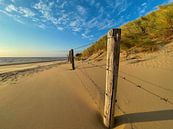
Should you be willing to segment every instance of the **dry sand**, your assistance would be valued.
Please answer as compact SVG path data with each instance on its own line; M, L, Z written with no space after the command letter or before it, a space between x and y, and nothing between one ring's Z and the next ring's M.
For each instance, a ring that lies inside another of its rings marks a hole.
M71 70L69 64L59 65L50 69L39 72L35 74L33 73L29 76L20 76L15 84L11 84L10 82L14 82L16 80L6 80L6 83L4 82L0 84L0 129L104 129L101 119L95 104L94 105L93 101L79 79L77 73ZM27 74L28 70L24 72Z
M48 66L56 64L60 62L63 62L61 61L52 61L54 62L49 62L35 63L30 63L26 64L28 63L24 64L10 65L3 65L5 66L1 65L0 68L0 74L14 71L17 71L29 69L36 68L44 66Z
M76 63L76 70L72 72L70 64L57 65L38 67L25 70L25 67L18 66L22 72L18 72L14 69L11 71L7 70L7 74L3 73L1 77L0 86L0 129L104 129L101 117L103 110L105 83L105 59L101 60L105 56L99 55L97 57L97 61L90 60ZM119 77L117 97L118 102L116 107L115 114L116 122L115 129L173 129L173 105L159 98L156 95L163 97L173 103L173 44L169 44L165 48L158 52L145 54L132 55L125 62L123 58L120 64L120 71L119 75L142 87L142 88L147 89L150 93L142 89L137 87L133 84ZM10 65L8 69L13 69Z
M124 77L130 81L126 81L119 77L118 86L117 98L118 102L116 108L116 114L118 121L115 129L121 126L121 128L130 129L173 129L173 43L166 45L162 50L152 53L143 53L135 54L131 55L128 60L121 58L119 76ZM89 75L95 82L92 86L89 84L90 87L94 87L96 83L98 87L100 87L100 91L104 91L105 87L105 61L91 61L98 55L93 55L89 64L85 63L81 65L83 71ZM98 88L95 88L96 95L93 92L93 96L99 100L100 107L103 107L102 101L105 96L101 93L97 92ZM134 83L143 87L139 89L137 86L131 83ZM167 102L163 101L163 99L170 101L171 105ZM152 93L149 93L143 89L145 89ZM159 96L164 98L160 100ZM84 64L87 65L83 67Z

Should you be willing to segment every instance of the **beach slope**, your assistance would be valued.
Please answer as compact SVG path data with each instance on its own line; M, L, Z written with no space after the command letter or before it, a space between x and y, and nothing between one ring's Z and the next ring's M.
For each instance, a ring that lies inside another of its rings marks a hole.
M83 129L104 129L102 122L95 104L86 90L83 86L81 82L78 78L75 71L72 71L69 64L65 64L63 65L59 65L51 69L36 73L29 76L20 77L16 83L11 84L8 80L0 84L0 128L7 129Z

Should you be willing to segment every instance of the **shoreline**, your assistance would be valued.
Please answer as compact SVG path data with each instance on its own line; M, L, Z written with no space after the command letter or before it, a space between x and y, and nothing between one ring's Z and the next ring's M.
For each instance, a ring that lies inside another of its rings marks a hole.
M50 62L63 61L67 61L65 60L52 60L50 61L39 61L35 62L37 61L29 62L24 62L18 63L4 64L0 64L0 66L6 66L19 65L28 64L32 64L43 63Z
M23 68L21 64L16 66L21 66L17 69L18 68L12 68L11 64L10 66L3 66L2 70L3 69L5 68L3 67L8 67L5 69L7 69L6 71L1 73L1 66L0 69L0 83L7 82L11 79L11 81L18 80L19 77L22 76L29 75L43 71L50 69L63 64L66 64L66 61L56 61L55 63L53 62L54 63L50 62L46 63L47 62L42 63L38 63L38 65L28 66L29 67L23 66ZM25 64L23 65L27 65L29 64Z

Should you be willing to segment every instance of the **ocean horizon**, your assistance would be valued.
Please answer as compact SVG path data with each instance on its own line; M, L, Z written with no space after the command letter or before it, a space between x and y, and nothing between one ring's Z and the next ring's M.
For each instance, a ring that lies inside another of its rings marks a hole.
M0 57L0 66L6 65L19 64L36 63L43 62L47 62L51 61L49 62L54 61L62 61L67 59L67 57Z

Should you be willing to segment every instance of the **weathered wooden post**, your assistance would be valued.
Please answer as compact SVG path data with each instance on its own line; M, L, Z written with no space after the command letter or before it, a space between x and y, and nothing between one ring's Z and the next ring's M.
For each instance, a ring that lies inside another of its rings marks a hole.
M75 70L74 57L74 51L75 50L71 49L71 59L72 69Z
M68 54L68 62L70 62L70 57L71 49Z
M69 53L69 62L72 63L72 50L70 50Z
M112 29L108 32L107 37L107 56L106 73L106 85L105 96L104 113L103 119L105 126L109 128L113 128L114 124L114 114L116 99L117 86L118 76L119 64L120 46L121 33L121 29Z

